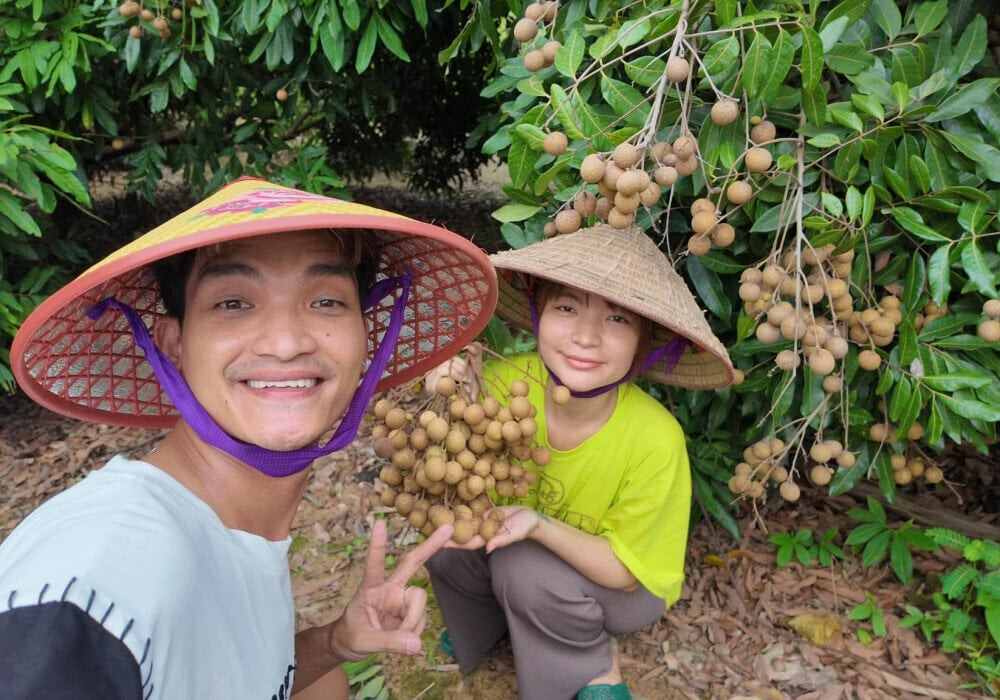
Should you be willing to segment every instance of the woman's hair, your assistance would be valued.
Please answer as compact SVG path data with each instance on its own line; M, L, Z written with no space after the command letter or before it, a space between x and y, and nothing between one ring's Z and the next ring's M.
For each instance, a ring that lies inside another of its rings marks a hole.
M379 251L371 244L375 236L369 231L345 229L324 229L335 242L348 265L353 269L360 300L363 305L367 295L375 283L379 262ZM194 265L198 249L192 249L155 261L151 264L167 315L183 321L186 308L186 286Z
M638 365L654 347L653 331L658 324L644 316L606 299L608 303L625 311L637 319L639 334L639 340L632 366L628 374L628 379L633 379L638 373ZM534 284L533 295L540 315L546 304L565 290L573 287L562 283L543 278L536 277L532 279Z

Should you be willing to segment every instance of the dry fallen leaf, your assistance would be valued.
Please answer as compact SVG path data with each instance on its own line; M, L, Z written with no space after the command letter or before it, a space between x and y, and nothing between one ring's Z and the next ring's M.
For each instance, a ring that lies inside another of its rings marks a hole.
M793 617L786 621L787 626L809 641L819 644L827 644L835 633L841 630L837 617L830 615L825 616L804 614Z

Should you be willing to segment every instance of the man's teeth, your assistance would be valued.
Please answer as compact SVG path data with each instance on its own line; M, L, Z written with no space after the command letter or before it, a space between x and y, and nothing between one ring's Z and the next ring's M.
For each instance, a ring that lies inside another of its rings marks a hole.
M317 380L313 379L295 379L297 380L274 381L248 380L248 385L254 389L277 388L307 388L317 385Z

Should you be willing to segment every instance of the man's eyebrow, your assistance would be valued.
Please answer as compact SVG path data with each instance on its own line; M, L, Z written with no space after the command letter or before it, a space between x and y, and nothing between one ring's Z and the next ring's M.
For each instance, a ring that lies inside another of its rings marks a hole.
M215 277L240 276L258 280L262 276L257 268L249 264L232 260L216 259L208 261L198 269L195 280L199 282L205 279ZM317 279L325 277L345 277L353 279L353 269L346 263L316 263L307 267L303 276L308 279Z
M335 263L316 263L309 266L306 270L304 277L312 279L326 277L346 277L350 279L354 279L354 269L345 263L339 262Z

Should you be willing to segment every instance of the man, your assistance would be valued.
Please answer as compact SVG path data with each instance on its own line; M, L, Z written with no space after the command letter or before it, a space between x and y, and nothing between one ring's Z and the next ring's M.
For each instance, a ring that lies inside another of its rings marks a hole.
M419 375L468 343L486 323L496 301L496 279L486 256L469 242L442 229L380 211L250 179L238 181L106 258L43 303L21 328L12 347L11 363L22 389L46 407L85 420L146 427L173 426L155 450L139 460L119 456L28 516L0 547L0 683L5 697L286 698L294 692L348 694L341 663L377 651L419 653L427 593L405 583L450 534L443 528L407 555L389 578L384 578L385 524L376 522L362 586L339 620L295 634L287 560L290 528L313 460L351 442L373 393Z

